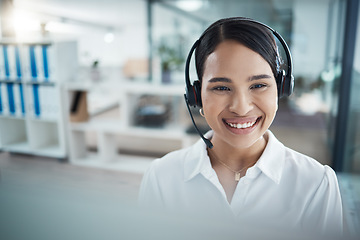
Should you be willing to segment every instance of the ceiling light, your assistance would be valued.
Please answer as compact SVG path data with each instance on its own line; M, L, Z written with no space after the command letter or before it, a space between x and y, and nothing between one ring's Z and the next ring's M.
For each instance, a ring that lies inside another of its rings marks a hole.
M13 18L13 25L17 35L20 35L28 32L35 31L39 31L40 29L40 20L36 18L37 17L25 11L19 9L15 9L14 11Z
M104 41L107 43L110 43L114 41L115 36L113 32L107 32L104 37Z
M196 11L200 9L203 5L203 1L197 0L179 0L181 1L176 1L175 5L183 10L190 12Z

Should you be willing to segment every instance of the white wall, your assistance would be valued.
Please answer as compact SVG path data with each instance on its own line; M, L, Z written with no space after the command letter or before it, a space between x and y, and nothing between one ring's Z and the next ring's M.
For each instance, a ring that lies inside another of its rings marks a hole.
M142 25L132 26L127 26L122 31L114 32L115 36L114 42L109 43L105 43L104 40L105 31L92 31L87 32L82 35L77 37L79 50L79 61L80 65L85 66L91 65L91 62L95 60L99 60L101 66L122 66L125 61L130 58L147 58L148 54L148 44L146 22Z
M294 76L317 77L324 68L325 66L325 60L327 20L329 0L314 1L312 0L295 0L293 9L294 13L293 32L293 37L292 35L293 42L291 49L294 61Z
M95 60L99 60L101 66L121 66L128 58L147 58L148 52L146 1L140 0L124 1L126 0L105 0L101 1L91 0L78 0L74 1L52 0L42 1L44 0L14 0L14 8L17 18L21 20L21 27L33 21L36 26L31 32L27 26L23 31L20 38L40 38L40 23L45 23L47 24L45 29L49 31L50 38L56 40L69 39L78 41L79 57L79 64L83 66L88 66ZM111 43L104 43L104 35L111 27L115 34L115 40Z

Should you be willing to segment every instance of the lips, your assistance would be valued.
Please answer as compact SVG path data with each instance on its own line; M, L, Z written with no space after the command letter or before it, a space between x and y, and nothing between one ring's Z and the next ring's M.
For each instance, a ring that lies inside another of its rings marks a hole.
M223 120L225 124L234 129L247 129L252 127L262 118L260 117L256 118L244 119L239 120L237 119L227 120Z

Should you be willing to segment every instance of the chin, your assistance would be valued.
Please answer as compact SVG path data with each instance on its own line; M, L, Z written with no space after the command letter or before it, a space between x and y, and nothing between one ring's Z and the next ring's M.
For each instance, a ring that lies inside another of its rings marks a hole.
M222 135L221 140L222 141L229 146L230 146L235 149L246 149L250 148L256 144L261 138L262 140L264 133L265 135L266 129L265 131L257 134L253 133L254 134L244 135L232 135L234 134L223 136L225 135ZM216 135L220 136L219 134ZM214 146L216 144L215 142Z
M256 144L262 137L263 136L259 137L260 138L244 141L240 140L238 141L230 142L227 144L230 144L233 148L240 149L246 149L250 148Z

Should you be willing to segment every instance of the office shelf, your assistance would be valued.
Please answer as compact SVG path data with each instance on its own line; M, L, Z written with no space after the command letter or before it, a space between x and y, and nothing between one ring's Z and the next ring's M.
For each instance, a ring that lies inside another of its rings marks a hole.
M188 146L198 140L197 136L187 134L185 130L189 125L190 122L187 115L183 98L184 90L184 86L174 85L159 85L143 83L123 83L105 84L98 85L89 83L81 85L76 83L66 86L65 99L71 99L75 91L82 91L87 92L89 96L92 91L100 90L98 88L109 88L116 93L118 104L116 112L111 118L91 117L87 120L80 122L70 122L70 115L68 115L69 124L68 129L70 155L70 162L83 165L108 167L112 165L115 169L124 160L121 150L144 152L150 152L164 154L169 151ZM138 107L144 102L148 104L148 99L143 99L144 97L166 106L169 111L166 119L163 124L156 126L145 126L138 123L137 114ZM87 136L93 136L96 150L91 152L88 149ZM70 100L66 105L71 106Z
M63 82L71 81L77 70L77 46L76 42L59 42L51 41L29 42L17 42L9 40L5 42L0 42L0 93L1 99L0 104L0 149L4 151L37 155L58 158L67 158L68 155L65 137L65 119L62 90Z

